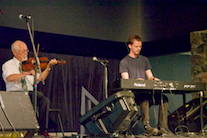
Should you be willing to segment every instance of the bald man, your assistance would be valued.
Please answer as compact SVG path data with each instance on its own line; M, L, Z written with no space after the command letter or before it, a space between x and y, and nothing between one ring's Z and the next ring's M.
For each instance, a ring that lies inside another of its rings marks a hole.
M26 71L21 71L23 70L19 68L23 65L21 65L22 62L27 60L28 58L28 53L29 51L27 46L23 41L17 40L11 45L11 50L14 56L13 58L5 62L2 66L2 72L3 70L2 76L5 82L6 86L6 91L16 91L29 92L30 98L32 99L34 93L33 92L33 88L35 72L34 70ZM37 105L39 108L39 116L38 121L40 126L39 133L39 134L44 136L46 137L50 137L48 133L46 131L46 117L47 113L46 113L49 106L49 99L43 95L42 95L38 93L37 96ZM53 65L57 64L57 60L56 59L52 59L48 64L46 69L42 72L42 77L44 81L47 77ZM41 81L41 77L40 74L37 74L37 82Z

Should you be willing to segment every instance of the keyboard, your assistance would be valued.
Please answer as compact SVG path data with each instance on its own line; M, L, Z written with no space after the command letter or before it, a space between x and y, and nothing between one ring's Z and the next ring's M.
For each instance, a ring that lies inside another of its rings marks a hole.
M188 92L192 92L205 91L206 89L206 85L204 82L200 82L182 81L166 81L160 80L162 81L149 80L145 80L127 79L119 79L117 80L112 82L110 86L113 92L125 89L130 90L157 90L162 91L162 90L166 92L167 91L173 91L174 93L179 92L184 92L182 91Z

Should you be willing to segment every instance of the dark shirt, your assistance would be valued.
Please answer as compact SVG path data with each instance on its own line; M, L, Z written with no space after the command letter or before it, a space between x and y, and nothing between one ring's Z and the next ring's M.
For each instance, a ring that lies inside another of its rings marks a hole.
M120 62L119 67L119 73L128 72L129 76L129 79L134 79L141 78L145 79L145 71L152 68L149 61L147 57L140 55L136 58L133 58L128 55L127 56L123 58Z

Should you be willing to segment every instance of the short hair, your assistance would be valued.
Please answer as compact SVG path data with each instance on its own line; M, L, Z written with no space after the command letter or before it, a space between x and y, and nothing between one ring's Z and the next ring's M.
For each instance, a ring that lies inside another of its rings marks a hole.
M131 35L128 40L128 44L133 44L134 40L141 41L143 40L137 35Z
M22 42L20 40L16 40L16 41L12 43L11 48L12 52L14 50L19 50L19 42Z

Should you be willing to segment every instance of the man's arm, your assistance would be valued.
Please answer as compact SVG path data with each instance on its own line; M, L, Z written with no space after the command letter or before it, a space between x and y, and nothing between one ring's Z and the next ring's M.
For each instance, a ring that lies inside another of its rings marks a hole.
M30 70L32 71L25 72L18 74L12 74L6 77L6 79L8 82L15 81L16 81L26 76L27 75L33 75L34 76L35 75L35 71L34 70ZM44 80L46 79L52 66L56 64L57 64L57 63L56 59L52 59L48 64L46 69L42 72L42 76ZM39 76L38 79L38 81L41 81L41 76Z
M123 79L129 79L129 76L128 72L125 72L121 73L122 80ZM142 78L137 78L137 80L145 80Z
M161 80L159 79L154 77L152 73L151 69L149 69L145 71L147 79L150 80Z
M16 81L26 76L27 75L34 75L33 72L34 74L34 70L30 70L32 71L25 72L18 74L12 74L7 77L6 76L6 80L9 82L14 81Z
M128 72L122 72L121 75L122 79L129 79L129 75Z
M49 73L51 69L52 68L48 67L42 72L42 76L43 80L45 80L49 74ZM38 81L41 81L41 76L39 74Z
M46 69L42 72L42 76L43 80L45 80L49 74L50 71L52 66L56 64L57 64L57 60L55 59L54 59L50 60L50 62L48 64ZM38 81L41 81L41 76L39 76L38 79Z

